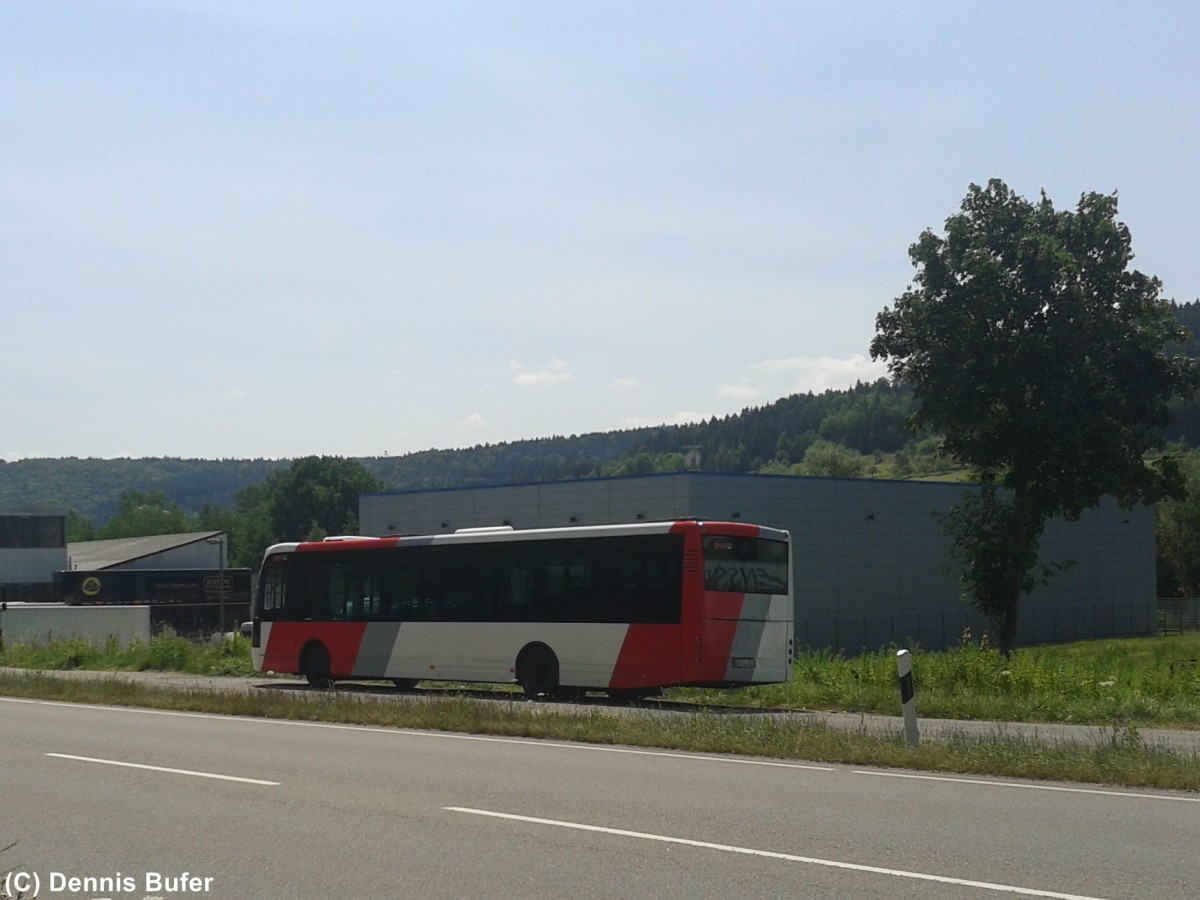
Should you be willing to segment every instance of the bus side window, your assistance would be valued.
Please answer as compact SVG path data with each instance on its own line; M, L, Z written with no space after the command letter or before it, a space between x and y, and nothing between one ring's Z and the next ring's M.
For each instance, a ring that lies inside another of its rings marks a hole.
M380 587L380 580L377 572L368 568L362 573L361 588L361 597L362 603L360 615L362 619L377 620L381 617L382 605Z
M329 613L334 620L357 621L380 618L381 603L378 572L364 563L353 565L340 563L334 565L330 574Z
M428 617L427 603L424 598L426 578L422 576L423 559L428 548L414 548L396 552L388 557L384 574L388 587L390 617L402 621L425 621Z
M329 594L328 592L329 603L328 614L334 620L340 620L353 619L356 615L346 566L341 564L335 564L330 573Z
M497 570L498 594L493 615L497 621L528 621L531 617L534 591L531 554L530 549L515 544L501 547L497 552Z
M299 560L289 569L286 587L286 596L288 603L288 618L322 620L329 618L329 570L317 561Z

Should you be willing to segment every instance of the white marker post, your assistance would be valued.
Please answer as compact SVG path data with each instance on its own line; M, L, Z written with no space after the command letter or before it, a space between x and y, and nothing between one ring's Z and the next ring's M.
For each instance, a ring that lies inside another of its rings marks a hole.
M908 744L915 748L919 743L919 738L913 686L911 657L909 651L905 649L897 651L897 665L904 721L905 735Z

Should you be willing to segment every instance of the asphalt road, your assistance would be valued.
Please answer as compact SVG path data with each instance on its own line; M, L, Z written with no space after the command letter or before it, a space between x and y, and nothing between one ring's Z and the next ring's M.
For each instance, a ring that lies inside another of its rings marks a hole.
M1101 789L507 739L0 699L0 845L20 841L0 857L0 872L13 868L17 887L40 885L37 897L68 898L557 897L667 898L850 897L929 898L1014 896L1179 898L1200 896L1200 796Z

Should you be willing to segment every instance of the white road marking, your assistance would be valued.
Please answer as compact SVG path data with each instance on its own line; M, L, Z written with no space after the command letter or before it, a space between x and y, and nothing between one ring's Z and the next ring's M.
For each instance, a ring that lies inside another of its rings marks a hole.
M974 778L928 775L916 773L905 773L888 771L854 770L850 774L920 780L926 780L977 785L991 787L1005 787L1022 789L1143 799L1166 800L1200 803L1200 796L1174 795L1092 788L1085 788L1014 781L1010 782Z
M754 856L813 865L980 889L1036 897L1055 898L1059 900L1101 900L1101 898L944 876L777 852L648 833L463 807L444 807L446 811L598 833L738 854Z
M183 775L267 786L280 786L280 782L263 780L237 776L165 767L122 761L46 752L46 756L63 759L166 773Z

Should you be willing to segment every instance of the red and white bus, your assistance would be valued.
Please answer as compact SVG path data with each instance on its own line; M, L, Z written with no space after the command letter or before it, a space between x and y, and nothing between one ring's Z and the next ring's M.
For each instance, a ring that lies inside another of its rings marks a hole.
M252 654L257 670L302 675L315 686L337 679L385 679L407 688L422 680L516 683L530 696L573 697L587 690L604 690L615 696L648 695L670 685L729 686L789 681L793 658L793 609L790 582L790 539L787 532L743 523L685 521L527 530L488 528L438 535L338 539L274 545L265 552L253 611Z

